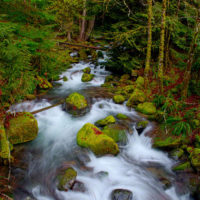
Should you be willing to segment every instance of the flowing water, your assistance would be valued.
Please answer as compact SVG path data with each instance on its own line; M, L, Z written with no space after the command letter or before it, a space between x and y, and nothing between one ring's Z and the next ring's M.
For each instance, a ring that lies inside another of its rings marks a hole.
M176 177L171 170L174 161L170 159L166 153L156 150L152 148L151 139L144 134L152 129L151 122L141 135L136 132L134 121L142 119L134 110L130 110L124 105L117 105L112 100L103 98L90 98L91 109L85 116L75 117L63 110L62 106L58 106L40 113L36 114L39 126L39 133L37 139L27 145L24 159L28 165L28 169L15 169L16 177L20 177L19 186L15 193L15 199L18 200L28 199L27 195L33 199L42 200L111 200L111 192L115 189L126 189L132 191L133 195L133 200L189 200L189 195L186 190L184 193L177 192L176 185L172 183L168 188L160 180L156 173L152 173L151 169L161 170L171 182L175 181ZM118 156L109 156L97 157L89 151L85 152L76 145L76 135L79 129L87 122L94 123L98 120L111 114L115 116L118 112L128 115L132 120L128 137L128 141L126 145L120 146L120 152ZM61 75L68 76L68 82L58 81L61 85L55 88L48 94L46 99L25 102L16 105L11 108L12 111L34 111L51 105L58 98L65 97L72 92L77 91L87 96L87 91L93 87L93 93L98 92L97 88L104 83L105 78L109 73L102 67L88 63L80 62ZM57 183L56 174L59 169L65 167L78 160L79 154L88 154L88 158L84 168L82 164L74 166L78 173L77 180L85 184L86 192L69 191L65 192L57 190ZM95 75L94 80L88 83L81 82L82 70L89 65ZM104 171L108 175L99 175Z

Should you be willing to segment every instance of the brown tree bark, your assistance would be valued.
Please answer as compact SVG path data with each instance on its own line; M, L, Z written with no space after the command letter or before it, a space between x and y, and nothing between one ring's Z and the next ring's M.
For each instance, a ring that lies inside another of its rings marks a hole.
M81 28L80 33L79 40L83 41L85 38L86 23L86 16L87 12L86 7L86 0L84 0L84 4L83 7L84 5L82 16L81 24Z
M95 21L95 17L94 15L90 21L89 19L88 26L85 37L85 41L87 41L89 38L91 34L94 27Z

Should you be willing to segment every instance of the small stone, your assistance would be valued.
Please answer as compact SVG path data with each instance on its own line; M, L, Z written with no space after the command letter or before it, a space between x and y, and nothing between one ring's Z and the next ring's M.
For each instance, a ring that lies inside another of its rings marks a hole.
M108 125L109 124L114 124L116 121L116 119L111 115L107 116L106 118L99 120L94 124L101 127Z
M111 198L113 200L133 200L133 195L131 191L123 189L114 189L116 190L112 191Z

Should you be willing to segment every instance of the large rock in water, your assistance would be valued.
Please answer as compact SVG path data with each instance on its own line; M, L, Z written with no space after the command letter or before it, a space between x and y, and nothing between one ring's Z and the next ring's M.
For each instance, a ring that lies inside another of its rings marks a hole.
M92 151L97 155L101 155L110 154L115 155L119 153L119 149L117 144L116 143L113 139L106 135L99 129L95 126L93 124L87 123L80 129L77 135L77 143L79 146L88 148Z
M87 101L84 96L76 92L71 94L66 98L66 110L70 112L71 114L76 115L80 115L85 113L87 109L88 105Z
M88 82L93 80L94 76L94 74L92 74L84 73L82 76L81 80L83 81L81 82Z
M123 189L116 189L112 192L111 197L111 199L114 200L133 200L133 195L131 191Z
M6 132L6 133L11 144L18 144L34 140L37 136L38 132L38 125L37 121L34 116L31 113L25 112L21 113L16 113L18 114L14 117L10 117L10 119L6 120L7 127Z
M116 121L116 119L111 115L107 116L106 118L99 120L96 122L95 121L95 125L102 127L107 125L110 124L114 124Z

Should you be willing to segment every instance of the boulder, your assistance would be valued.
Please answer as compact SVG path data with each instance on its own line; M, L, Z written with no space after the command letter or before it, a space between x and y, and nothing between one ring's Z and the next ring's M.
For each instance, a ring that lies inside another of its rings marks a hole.
M85 187L84 183L83 183L79 181L75 181L73 185L72 190L76 192L85 192L86 191L86 187Z
M146 97L143 91L136 88L128 100L127 105L129 107L135 107L135 105L137 105L138 103L142 103L145 102L146 98Z
M136 84L138 88L143 88L144 84L144 78L140 76L139 76L136 81Z
M62 191L67 191L71 189L72 189L73 186L75 182L77 176L77 172L72 168L68 168L64 173L64 174L59 175L58 178L58 189Z
M66 110L70 112L72 114L76 116L76 115L80 115L85 113L87 109L88 105L87 101L84 96L76 92L71 94L66 98L65 102L66 104Z
M17 113L16 116L12 116L12 115L6 119L6 133L11 144L18 144L34 140L37 136L38 132L38 125L37 121L34 116L31 113L25 112L21 113Z
M99 120L96 122L95 121L95 125L102 127L107 125L110 124L114 124L116 121L116 119L111 115L107 116L106 118Z
M156 108L153 103L149 102L145 102L145 103L138 104L136 108L137 111L143 113L144 114L151 115L155 113L156 113Z
M153 147L156 148L162 149L165 150L177 149L181 144L181 138L166 137L168 138L164 139L160 138L155 138L154 140Z
M121 113L118 113L116 116L117 118L121 120L125 120L129 119L129 117Z
M144 121L137 122L136 127L137 132L138 130L138 134L141 134L146 127L148 126L149 122L144 120Z
M89 74L90 74L91 70L91 68L89 67L87 67L83 69L83 72Z
M51 83L46 79L39 76L37 76L37 78L39 89L49 89L53 87Z
M83 81L81 82L88 82L93 80L94 76L93 74L84 73L82 76L81 80Z
M133 195L131 191L123 189L114 189L116 190L112 191L111 198L113 200L133 200Z
M190 154L189 158L190 158L192 166L195 167L199 172L200 170L200 148L194 148Z
M93 124L87 123L80 129L77 135L77 143L79 146L88 148L92 151L97 155L102 156L100 155L110 154L115 155L119 153L119 149L117 144L116 143L113 139L106 135L99 129L95 126Z
M125 98L121 95L116 95L113 97L113 101L117 104L122 104L125 100Z
M105 126L103 130L102 130L104 134L105 134L110 137L116 142L122 144L126 144L127 140L126 129L124 126L117 124L110 124L106 126Z

